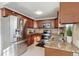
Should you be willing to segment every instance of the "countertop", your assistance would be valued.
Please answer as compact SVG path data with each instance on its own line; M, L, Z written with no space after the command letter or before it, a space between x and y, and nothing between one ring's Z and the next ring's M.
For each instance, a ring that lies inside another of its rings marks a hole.
M78 48L72 44L65 42L59 41L52 38L48 41L49 42L44 45L47 49L48 48L57 49L67 51L75 53L79 53L79 48Z
M29 35L42 35L42 33L28 33L30 34L26 34Z

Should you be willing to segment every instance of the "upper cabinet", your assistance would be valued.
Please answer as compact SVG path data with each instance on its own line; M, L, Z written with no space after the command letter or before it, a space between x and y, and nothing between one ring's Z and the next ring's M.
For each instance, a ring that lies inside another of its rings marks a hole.
M47 24L50 24L50 27L53 28L57 28L58 26L58 19L52 19L50 20L38 20L37 23L37 27L40 28L45 28L49 26ZM46 26L43 25L45 25L46 23Z
M59 18L60 22L64 24L77 23L79 23L79 2L61 2L60 5Z
M54 20L54 28L58 28L58 18Z
M30 18L28 18L28 17L16 12L7 8L2 8L1 10L3 18L4 17L6 17L12 15L19 17L19 21L20 19L25 23L22 25L28 28L33 28L34 26L34 21Z
M38 20L37 23L37 28L43 28L43 22L42 24L43 21L42 20Z
M28 18L26 25L27 25L27 28L33 28L34 26L34 21L32 19Z
M34 19L34 28L38 28L37 23L36 19L35 21Z

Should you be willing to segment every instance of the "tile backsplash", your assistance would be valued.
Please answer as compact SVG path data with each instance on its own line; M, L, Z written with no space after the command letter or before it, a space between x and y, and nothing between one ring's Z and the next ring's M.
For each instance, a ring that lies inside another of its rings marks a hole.
M31 33L29 32L31 31L33 33L43 33L44 30L46 30L46 29L29 29L31 28L27 29L27 34ZM47 29L47 30L51 30L52 35L54 33L58 34L56 33L58 33L58 29Z
M29 28L25 31L27 31L27 34L31 34L35 33L34 29L29 29Z

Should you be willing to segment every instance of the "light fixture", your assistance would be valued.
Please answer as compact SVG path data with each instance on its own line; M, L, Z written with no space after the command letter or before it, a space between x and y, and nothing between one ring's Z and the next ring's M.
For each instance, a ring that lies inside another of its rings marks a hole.
M44 14L43 13L43 12L39 10L38 10L34 13L38 15Z

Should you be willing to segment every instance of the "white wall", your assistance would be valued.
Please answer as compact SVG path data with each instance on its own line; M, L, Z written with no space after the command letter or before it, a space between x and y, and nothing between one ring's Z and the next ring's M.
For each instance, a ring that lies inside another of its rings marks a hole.
M79 48L79 24L74 24L73 31L73 44Z

